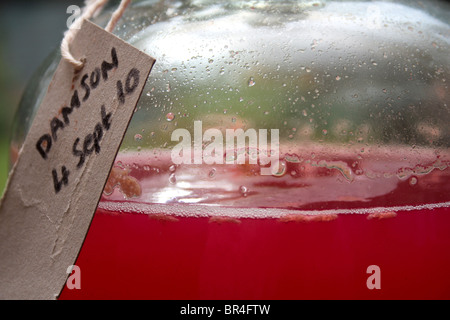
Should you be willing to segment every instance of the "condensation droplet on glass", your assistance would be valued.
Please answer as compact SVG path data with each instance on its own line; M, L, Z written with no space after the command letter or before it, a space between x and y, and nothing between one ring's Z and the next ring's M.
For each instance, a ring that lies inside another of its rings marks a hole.
M176 164L175 166L174 164L170 166L169 169L170 172L175 172L176 168Z
M279 161L278 164L278 170L276 172L272 172L272 175L277 177L281 177L282 176L286 173L287 169L287 166L285 161Z
M339 81L341 80L341 77L340 76L336 76L336 80Z
M253 77L250 77L248 81L248 86L251 87L255 85L255 81Z
M166 116L166 120L169 121L173 121L175 117L175 115L171 112L169 113L167 113Z
M242 186L239 187L239 191L242 195L246 196L247 192L248 192L248 188L247 187L242 185Z
M212 168L208 174L209 178L211 178L215 176L216 170L214 167L213 170Z
M140 142L142 139L143 138L141 134L136 134L134 137L134 138L136 142Z
M171 173L169 177L169 181L171 184L175 184L176 182L176 178L175 173Z

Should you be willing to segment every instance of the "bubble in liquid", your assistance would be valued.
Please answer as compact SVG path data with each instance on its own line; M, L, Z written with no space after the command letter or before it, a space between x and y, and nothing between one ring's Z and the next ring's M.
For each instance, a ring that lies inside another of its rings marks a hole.
M167 121L173 121L175 117L175 116L172 112L168 112L170 113L167 113L166 118Z
M411 177L410 181L409 179L409 184L412 186L417 184L418 180L416 177Z

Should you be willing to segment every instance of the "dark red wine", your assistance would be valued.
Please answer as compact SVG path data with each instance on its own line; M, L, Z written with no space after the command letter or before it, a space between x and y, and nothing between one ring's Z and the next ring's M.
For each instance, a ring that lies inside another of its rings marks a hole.
M364 174L357 175L358 166L347 166L344 158L328 168L309 166L306 161L294 162L291 154L282 177L246 175L253 168L205 166L174 168L167 159L149 169L132 156L119 158L117 171L130 177L129 185L117 186L113 193L103 197L77 261L81 271L81 290L63 289L60 299L321 299L450 299L450 255L450 243L449 172L444 163L434 160L422 166L422 175L411 169L409 178L401 176L406 170L396 170L394 188L388 175L381 175L379 187L376 176L370 179ZM123 189L136 191L136 186L146 186L138 197L123 200ZM372 275L370 266L379 266L378 281L379 289L369 289ZM323 193L299 201L295 196L320 187ZM262 206L260 199L273 197L275 190L277 198L271 205ZM161 195L166 188L179 197L168 200ZM228 183L234 191L226 192L226 182L221 176L227 169ZM354 196L354 183L365 191ZM345 168L350 168L346 174L353 177L350 183L345 177ZM161 193L151 193L150 183ZM214 177L208 176L214 168ZM367 179L371 187L364 185ZM381 166L372 162L372 167ZM187 172L196 172L190 177ZM297 200L297 208L292 207Z

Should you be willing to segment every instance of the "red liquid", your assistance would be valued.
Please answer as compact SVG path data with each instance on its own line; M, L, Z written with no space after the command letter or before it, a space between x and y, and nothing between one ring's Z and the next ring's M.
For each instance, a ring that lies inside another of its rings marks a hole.
M242 219L240 223L232 222L210 222L208 218L178 218L178 221L161 220L142 214L115 213L98 210L95 216L81 253L76 263L81 269L81 290L69 290L66 286L61 295L60 299L450 299L450 236L448 227L450 223L450 208L400 213L394 218L369 221L365 215L342 215L330 222L282 222L271 219ZM369 265L379 265L381 289L369 290L365 284L369 276L366 272Z
M112 201L105 197L95 215L76 264L81 268L81 290L64 288L59 299L450 299L450 221L448 169L440 168L421 176L412 185L411 180L398 181L392 191L376 196L370 196L371 188L367 189L368 197L342 201L321 201L305 203L301 210L327 210L318 215L304 216L301 211L272 208L267 212L260 208L223 208L183 204L139 204L140 198L132 200L137 206L131 207L125 202ZM367 280L371 275L366 269L373 264L380 268L380 289L368 289ZM269 186L289 193L292 176L274 181ZM144 170L135 169L129 173L140 181L144 180ZM324 178L332 177L333 173L320 169ZM249 213L267 218L245 218ZM424 206L428 203L442 203L434 208ZM389 204L391 208L385 210L373 209ZM150 210L145 213L137 213L146 206ZM352 209L366 207L368 213ZM171 211L187 216L167 215ZM112 208L127 208L125 213ZM356 179L343 187L360 182ZM289 172L296 168L289 164ZM219 217L224 211L228 217ZM255 189L256 183L248 189Z

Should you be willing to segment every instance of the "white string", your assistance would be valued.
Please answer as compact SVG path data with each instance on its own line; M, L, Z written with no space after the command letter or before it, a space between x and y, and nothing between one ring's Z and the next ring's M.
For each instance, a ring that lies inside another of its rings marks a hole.
M121 18L124 12L128 6L131 1L132 0L122 0L119 6L114 12L108 24L105 29L106 31L111 32L114 30L115 26L120 18Z
M84 59L78 60L73 57L70 51L69 45L73 40L76 34L80 28L83 20L85 19L89 19L99 13L104 6L109 0L85 0L85 6L82 11L82 13L72 24L69 29L65 32L64 37L61 43L61 52L62 58L72 64L75 70L79 70L83 68L85 61ZM132 0L121 0L119 7L115 10L108 24L105 29L107 32L112 32L119 19L120 19L127 7Z

